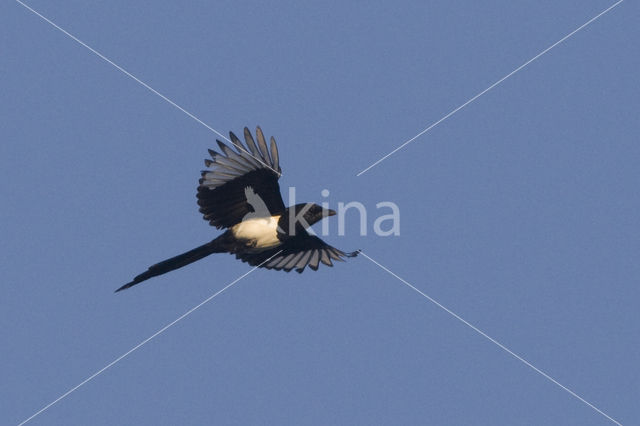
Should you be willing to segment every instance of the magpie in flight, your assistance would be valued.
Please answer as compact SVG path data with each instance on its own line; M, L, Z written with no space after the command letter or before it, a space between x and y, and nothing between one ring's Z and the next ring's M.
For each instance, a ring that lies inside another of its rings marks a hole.
M246 148L232 131L229 135L234 149L217 139L221 152L209 150L212 159L205 159L206 170L202 170L197 191L199 210L210 224L218 229L225 228L225 232L210 242L184 253L155 264L116 291L124 290L148 279L180 268L214 253L226 253L235 254L236 258L251 265L289 272L294 269L301 274L307 265L317 271L320 262L332 267L332 260L343 261L343 257L355 257L360 251L347 253L329 245L316 236L309 234L305 229L327 216L334 216L336 212L312 203L303 203L285 208L281 195L278 180L281 174L278 151L275 140L272 136L268 147L261 127L256 128L257 145L250 132L245 126L244 133Z

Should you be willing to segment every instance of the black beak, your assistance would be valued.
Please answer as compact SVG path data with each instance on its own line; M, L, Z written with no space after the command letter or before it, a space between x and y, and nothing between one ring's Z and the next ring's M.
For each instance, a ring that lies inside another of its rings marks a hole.
M328 209L324 211L325 213L324 217L333 216L337 214L334 210Z

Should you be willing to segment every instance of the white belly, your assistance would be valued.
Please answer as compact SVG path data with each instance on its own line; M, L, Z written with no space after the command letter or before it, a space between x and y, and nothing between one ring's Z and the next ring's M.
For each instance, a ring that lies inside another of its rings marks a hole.
M247 241L248 245L256 249L269 248L279 245L280 241L277 236L277 228L279 216L273 217L262 217L245 220L235 225L231 229L233 234L236 238Z

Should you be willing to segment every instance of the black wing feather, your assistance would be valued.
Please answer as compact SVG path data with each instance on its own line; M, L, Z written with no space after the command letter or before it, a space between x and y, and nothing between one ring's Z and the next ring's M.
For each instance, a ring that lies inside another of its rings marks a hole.
M247 147L244 147L236 135L230 132L231 144L236 150L221 141L217 141L221 152L209 150L212 160L205 160L205 166L210 169L202 171L197 192L198 204L205 220L217 228L228 228L242 221L247 214L254 212L253 207L246 201L245 188L250 187L264 202L271 215L281 214L285 209L278 182L281 172L276 144L272 137L271 156L265 142L263 150L264 137L259 126L257 130L259 146L256 145L248 129L244 129L245 138Z
M288 239L280 246L264 251L256 253L237 253L235 257L254 266L262 264L261 267L289 272L294 269L301 274L307 265L313 270L317 270L320 262L328 266L333 266L331 259L342 261L344 257L354 257L360 252L358 251L347 253L340 250L327 244L318 237L310 235L305 231L294 237Z

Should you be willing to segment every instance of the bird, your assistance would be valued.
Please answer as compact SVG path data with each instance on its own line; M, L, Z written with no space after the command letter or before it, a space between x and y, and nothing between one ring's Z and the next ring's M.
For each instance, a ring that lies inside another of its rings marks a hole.
M303 272L307 266L316 271L321 263L328 266L333 266L332 260L339 261L356 256L361 251L346 252L331 246L307 231L310 226L329 216L337 215L335 211L313 203L301 203L285 208L278 181L282 174L278 150L275 139L271 136L269 147L259 125L256 132L257 145L248 127L244 128L245 146L233 132L229 132L229 144L216 139L220 152L209 148L210 159L205 159L206 170L202 170L197 189L197 202L205 220L218 229L226 229L223 233L209 242L186 252L155 264L115 291L122 291L149 279L185 266L215 253L229 253L252 266L276 270Z

